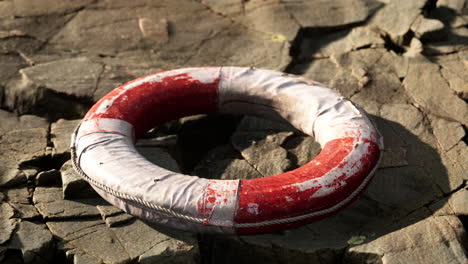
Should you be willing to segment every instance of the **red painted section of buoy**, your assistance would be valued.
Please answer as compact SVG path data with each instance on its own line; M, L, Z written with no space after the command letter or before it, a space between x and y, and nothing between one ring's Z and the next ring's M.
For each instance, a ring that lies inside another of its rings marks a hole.
M110 118L123 120L128 122L134 126L137 139L151 128L164 123L181 117L198 114L215 112L217 109L217 89L219 78L210 83L204 83L198 80L194 79L186 73L172 75L164 77L159 81L149 82L145 82L133 88L126 90L127 86L135 81L124 85L116 89L101 99L93 106L84 119ZM97 110L116 96L118 96L108 107L104 113L97 113Z
M238 223L255 223L297 216L319 211L333 206L342 201L358 188L363 181L377 164L380 153L379 147L375 142L367 141L369 145L368 152L363 155L355 165L360 167L357 172L347 178L345 187L340 185L346 175L346 171L328 186L317 186L309 189L301 190L296 184L323 177L332 170L342 168L348 163L344 159L353 150L354 138L343 138L328 142L320 154L312 161L298 169L274 176L257 179L241 181L239 204L234 221ZM264 227L240 228L235 231L239 234L265 233L259 229L267 228L269 232L290 228L320 219L322 216L309 218L305 221L301 221ZM319 197L311 197L323 187L335 188L330 194Z

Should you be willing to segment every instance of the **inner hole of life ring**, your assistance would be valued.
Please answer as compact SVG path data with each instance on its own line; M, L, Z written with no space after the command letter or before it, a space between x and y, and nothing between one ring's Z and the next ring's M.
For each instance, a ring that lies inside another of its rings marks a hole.
M147 132L143 137L138 140L135 146L138 152L151 162L163 168L176 172L211 179L251 179L271 176L295 169L314 159L321 151L320 145L310 136L300 131L287 122L246 115L207 114L184 117L168 122Z

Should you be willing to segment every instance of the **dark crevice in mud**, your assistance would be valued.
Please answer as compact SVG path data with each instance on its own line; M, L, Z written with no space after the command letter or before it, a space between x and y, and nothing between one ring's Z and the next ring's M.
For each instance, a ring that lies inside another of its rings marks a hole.
M66 252L67 251L62 248L57 247L53 257L51 263L62 264L66 264L73 263L73 260L71 259L67 259ZM57 244L61 242L61 241L57 239L56 245ZM56 239L55 237L54 239Z
M292 170L297 168L301 166L298 164L299 160L296 154L291 151L291 149L293 149L301 144L304 139L305 134L301 135L293 134L285 139L285 140L280 146L286 150L287 152L287 158L290 162L291 164L287 170Z
M289 64L285 69L284 72L292 74L300 75L304 73L307 67L298 67L299 65L304 64L306 65L311 63L313 60L326 58L327 57L320 58L314 57L316 50L311 49L306 51L302 50L302 46L303 42L307 39L317 39L326 35L332 34L337 35L336 38L340 38L347 35L354 27L365 25L366 21L351 24L332 27L304 27L299 30L291 44L289 55L291 56L292 60ZM371 48L371 45L367 45L357 49L362 49ZM330 37L329 41L332 42L338 39L331 39ZM344 35L337 34L341 32ZM325 45L329 43L324 43Z
M414 36L415 38L415 33L411 30L408 31L408 32L403 35L403 37L402 44L400 45L404 46L409 47L412 39L413 39Z
M42 220L44 223L47 222L65 222L86 221L93 221L100 220L103 218L92 215L75 215L56 217L50 217L43 215L42 216ZM107 205L109 204L105 202L99 203L88 202L87 199L75 199L74 201L94 206L101 205ZM74 238L75 240L94 232L98 232L95 230L88 233L84 234L80 237ZM61 213L64 211L62 210L58 212L56 213ZM103 223L100 224L104 225Z
M297 156L293 153L289 151L287 151L287 156L286 156L289 161L290 161L291 165L285 170L287 171L292 170L298 168L299 168L298 161L298 160Z
M291 63L285 68L284 72L292 74L300 75L304 73L307 67L298 67L299 65L304 64L306 65L317 59L324 59L322 58L313 57L316 51L317 50L311 49L304 51L302 48L303 42L307 39L315 39L325 35L334 34L347 31L350 32L353 27L365 24L361 22L356 24L333 27L315 27L311 28L307 27L301 28L292 42L291 41L290 55L292 59ZM330 39L330 42L337 40L335 39Z
M5 86L0 84L0 109L3 109L3 107L5 103L6 98L5 94L5 90L6 90ZM8 109L7 111L9 111Z
M463 180L463 183L461 185L454 189L449 192L443 194L443 197L446 198L450 197L453 194L461 190L462 189L466 188L467 181L465 180ZM435 202L439 201L439 199L438 199L434 201L433 201L428 204L424 205L427 207L429 207L429 205L434 203Z
M34 205L33 199L35 188L34 186L30 186L30 184L29 183L27 187L28 193L28 202L30 205ZM46 224L41 216L38 216L31 219L29 220L32 221L36 220L38 222Z
M460 140L462 141L466 144L468 145L468 127L464 125L462 125L463 128L465 132L465 136ZM464 100L467 102L468 104L468 100Z
M406 49L403 47L397 44L391 39L389 35L384 35L382 37L385 43L384 44L384 48L388 50L388 51L392 51L396 53L397 54L402 54L406 52Z
M117 58L118 54L107 54L99 53L96 55L100 58Z
M372 48L373 44L369 44L367 45L363 45L365 46L358 47L352 51L354 51L366 49Z
M25 100L15 102L15 108L18 112L19 115L32 114L46 118L50 122L54 122L61 118L70 119L81 119L88 109L94 104L94 99L87 97L80 97L48 89L49 88L41 87L37 89L39 95L35 98L29 98ZM20 93L17 97L23 97Z
M292 74L300 75L304 73L307 68L306 65L310 64L315 58L310 54L300 56L301 54L301 45L305 39L312 39L322 37L325 35L338 32L347 30L351 31L355 27L366 25L372 18L376 14L378 10L384 6L382 3L377 2L369 3L370 15L363 21L347 24L328 27L301 27L296 35L294 39L291 43L290 54L292 60L289 64L285 69L284 72ZM295 18L293 14L290 16L299 24L300 24ZM301 64L305 64L304 67L296 67ZM366 45L365 47L358 48L361 49L370 48ZM302 60L300 57L307 58ZM310 51L308 52L312 53L315 51Z
M438 0L427 0L427 1L424 6L423 5L422 12L423 16L427 17L430 16L431 12L435 9L437 8L437 4Z
M52 169L61 170L60 169L64 163L70 159L70 154L68 153L63 153L65 154L53 155L48 155L42 156L36 159L24 162L19 165L20 169L24 169L33 167L35 168L39 168L43 171L47 171Z
M49 90L45 95L46 101L40 109L43 110L44 117L48 118L48 122L54 122L61 118L71 119L75 119L82 118L88 109L94 104L94 100L92 98L84 97L80 97L63 93L53 91Z
M2 42L3 41L11 39L22 39L26 40L26 39L30 40L34 40L42 42L43 41L33 36L29 35L12 35L10 36L6 36L1 38ZM7 54L11 52L12 51L7 51L6 53ZM3 53L1 54L5 54L5 53L1 52Z
M458 217L463 226L463 228L465 231L465 235L461 237L461 241L460 241L462 246L465 250L466 252L468 249L468 240L467 236L468 232L468 215L459 215L456 217Z
M53 124L49 123L47 129L47 148L53 148L54 146L54 144L52 140L52 136L51 129L52 125Z

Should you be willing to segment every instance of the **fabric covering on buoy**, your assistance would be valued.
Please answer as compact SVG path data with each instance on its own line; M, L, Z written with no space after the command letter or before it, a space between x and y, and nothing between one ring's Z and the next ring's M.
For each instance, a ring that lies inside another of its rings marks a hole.
M150 75L125 84L106 95L91 108L72 136L72 162L79 174L87 180L100 195L112 204L133 215L174 228L199 232L212 232L243 235L273 232L297 227L329 216L348 205L358 197L369 183L378 165L383 147L382 139L364 112L342 97L338 92L302 78L274 71L239 67L207 67L179 69ZM134 146L135 141L151 128L181 117L203 113L229 113L255 115L273 119L284 119L305 133L315 138L322 148L320 154L302 167L274 176L249 180L215 180L180 174L162 168L148 161L137 152Z

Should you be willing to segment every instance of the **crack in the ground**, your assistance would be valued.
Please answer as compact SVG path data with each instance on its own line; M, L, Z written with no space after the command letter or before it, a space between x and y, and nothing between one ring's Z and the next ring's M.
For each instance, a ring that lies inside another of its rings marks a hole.
M59 117L55 115L51 115L51 109L48 108L50 99L53 98L57 100L62 100L74 104L77 109L73 109L69 108L71 110L66 113L62 112L61 114L62 118L72 119L81 118L84 113L82 113L82 110L90 108L94 103L94 99L90 96L79 96L62 92L57 91L43 86L43 90L42 94L34 107L38 110L36 111L38 112L29 110L21 114L31 113L48 119L49 122L53 122L58 121Z
M166 242L167 241L171 240L172 239L168 237L168 238L161 240L151 246L146 250L141 253L137 256L135 257L135 261L137 261L139 257L150 251L154 248L162 243Z
M124 244L115 233L112 229L113 228L108 228L108 230L112 233L114 238L116 239L120 246L125 252L129 259L132 259L132 257L130 253L127 248L127 247L124 246ZM135 257L138 258L138 257L139 256Z
M105 64L101 64L101 70L100 70L96 79L95 87L94 88L92 92L91 93L90 99L91 98L93 98L95 94L99 88L99 87L101 80L101 79L104 74L106 65Z
M235 148L233 144L231 143L230 143L231 145L238 153L246 163L260 175L263 177L266 177L266 175L265 175L258 170L256 166L247 159L243 157L242 152Z
M46 149L44 151L45 155L47 155L49 151L50 148L54 148L55 147L53 142L52 139L52 133L51 131L52 123L49 122L48 124L47 131L47 138Z
M88 10L105 11L109 11L120 10L128 7L117 6L117 7L98 6L88 6L84 9ZM150 4L151 5L146 4L136 5L131 6L131 8L143 8L154 7L159 8L157 7L163 8L166 6L162 5L153 5L157 2L155 0L154 3ZM96 3L100 1L98 0L97 0Z
M467 180L463 180L463 183L458 187L454 189L449 192L446 193L442 196L445 198L447 198L453 194L467 187ZM442 200L443 199L439 199L438 201Z
M0 38L0 40L4 40L15 39L26 39L35 40L41 42L43 41L35 37L30 35L25 34L23 35L15 35L7 36ZM7 54L12 52L10 51L10 52L4 53L2 54Z
M462 125L463 130L464 128L465 134L465 136L460 140L462 141L466 144L468 145L468 127L464 125Z
M82 249L77 245L76 246L75 241L86 236L97 232L101 230L97 229L96 229L84 235L78 237L71 240L63 240L69 243L74 246L74 249L76 249L84 253L97 259L101 260L103 259L98 256L94 255L93 256L92 252L88 252Z
M45 48L53 38L62 32L62 31L78 14L78 13L84 9L84 7L80 8L79 8L76 10L67 14L64 14L64 16L66 16L74 13L74 15L73 15L60 26L62 27L57 28L55 32L49 36L46 40L42 42L40 46L38 48L37 52L39 52L45 49Z
M30 167L34 167L39 168L43 171L48 171L53 169L60 170L60 169L64 163L70 159L70 154L68 153L64 153L62 154L57 154L51 155L49 154L38 157L34 159L23 162L19 164L19 168L21 169L25 169Z
M420 243L410 243L412 244L407 244L403 247L401 249L395 250L381 250L386 252L384 253L386 254L390 253L394 254L404 252L409 250L413 251L417 251L417 249L426 247L424 246L426 245L420 245ZM414 238L410 237L409 234L405 233L402 233L402 235L404 235L406 237L407 241L414 241ZM440 219L444 219L444 221L446 221L444 217L439 217ZM453 226L449 223L447 224L451 227ZM433 219L429 219L428 221L433 221ZM445 243L448 241L442 241L441 242Z
M466 180L462 185L448 193L444 194L442 195L444 196L437 197L434 199L426 203L421 206L409 211L402 215L398 217L399 218L384 227L391 227L396 224L403 220L407 217L418 211L422 209L425 209L432 213L433 213L430 207L435 204L448 198L453 194L462 189L466 188Z
M231 26L237 26L242 28L249 32L256 34L260 34L266 37L267 37L271 38L275 36L275 33L271 32L262 31L248 25L244 23L242 23L236 20L228 15L223 14L212 9L209 5L205 4L202 2L199 3L202 5L213 14L216 16L218 16L227 20L231 22ZM287 42L292 43L289 41L284 41Z
M467 99L462 98L462 97L461 93L457 93L452 87L449 80L446 77L442 72L442 68L446 69L450 71L450 69L448 69L443 66L439 64L438 66L439 66L438 70L439 74L442 78L448 87L452 90L455 95L462 100L464 100L468 105ZM454 74L458 76L458 75L459 74L451 72Z
M96 228L94 227L96 227L100 225L105 226L103 223L97 223L97 224L90 226L86 226L88 227L78 230L77 230L71 233L67 234L67 236L70 236L84 231L85 233L78 235L80 236L74 237L73 238L73 239L68 240L64 238L59 237L60 240L68 242L72 242L76 240L84 237L90 234L92 234L101 230L102 229ZM86 230L88 229L92 229L90 228L94 228L96 229L89 230L87 233ZM52 234L56 235L51 231ZM46 221L49 222L53 222L51 221ZM50 229L49 230L50 232Z
M215 11L212 7L207 4L203 3L203 1L197 1L201 6L205 7L205 9L214 15L217 16L221 17L228 20L233 24L238 24L237 21L229 16L224 14L220 12Z
M196 46L193 50L197 50L193 53L188 54L187 58L186 58L182 64L190 64L189 62L194 58L199 57L203 49L204 44L208 43L209 41L214 39L222 33L222 30L218 31L216 31L210 30L207 37L202 39Z
M291 43L290 52L291 61L289 65L285 68L284 72L292 74L300 75L304 74L306 69L300 69L296 67L303 64L309 64L316 60L329 58L332 56L313 56L315 51L314 51L306 56L302 53L301 47L305 39L310 39L315 37L319 35L327 34L331 34L345 30L351 30L356 27L367 25L369 18L364 21L358 22L351 24L329 27L301 27L297 33L295 37ZM343 53L342 54L350 53L358 50L369 49L373 49L372 44L368 44L351 50ZM383 35L381 38L386 42ZM383 56L383 53L379 58ZM336 63L335 61L332 62Z
M23 52L19 50L14 51L30 66L34 66L35 64L36 63Z

